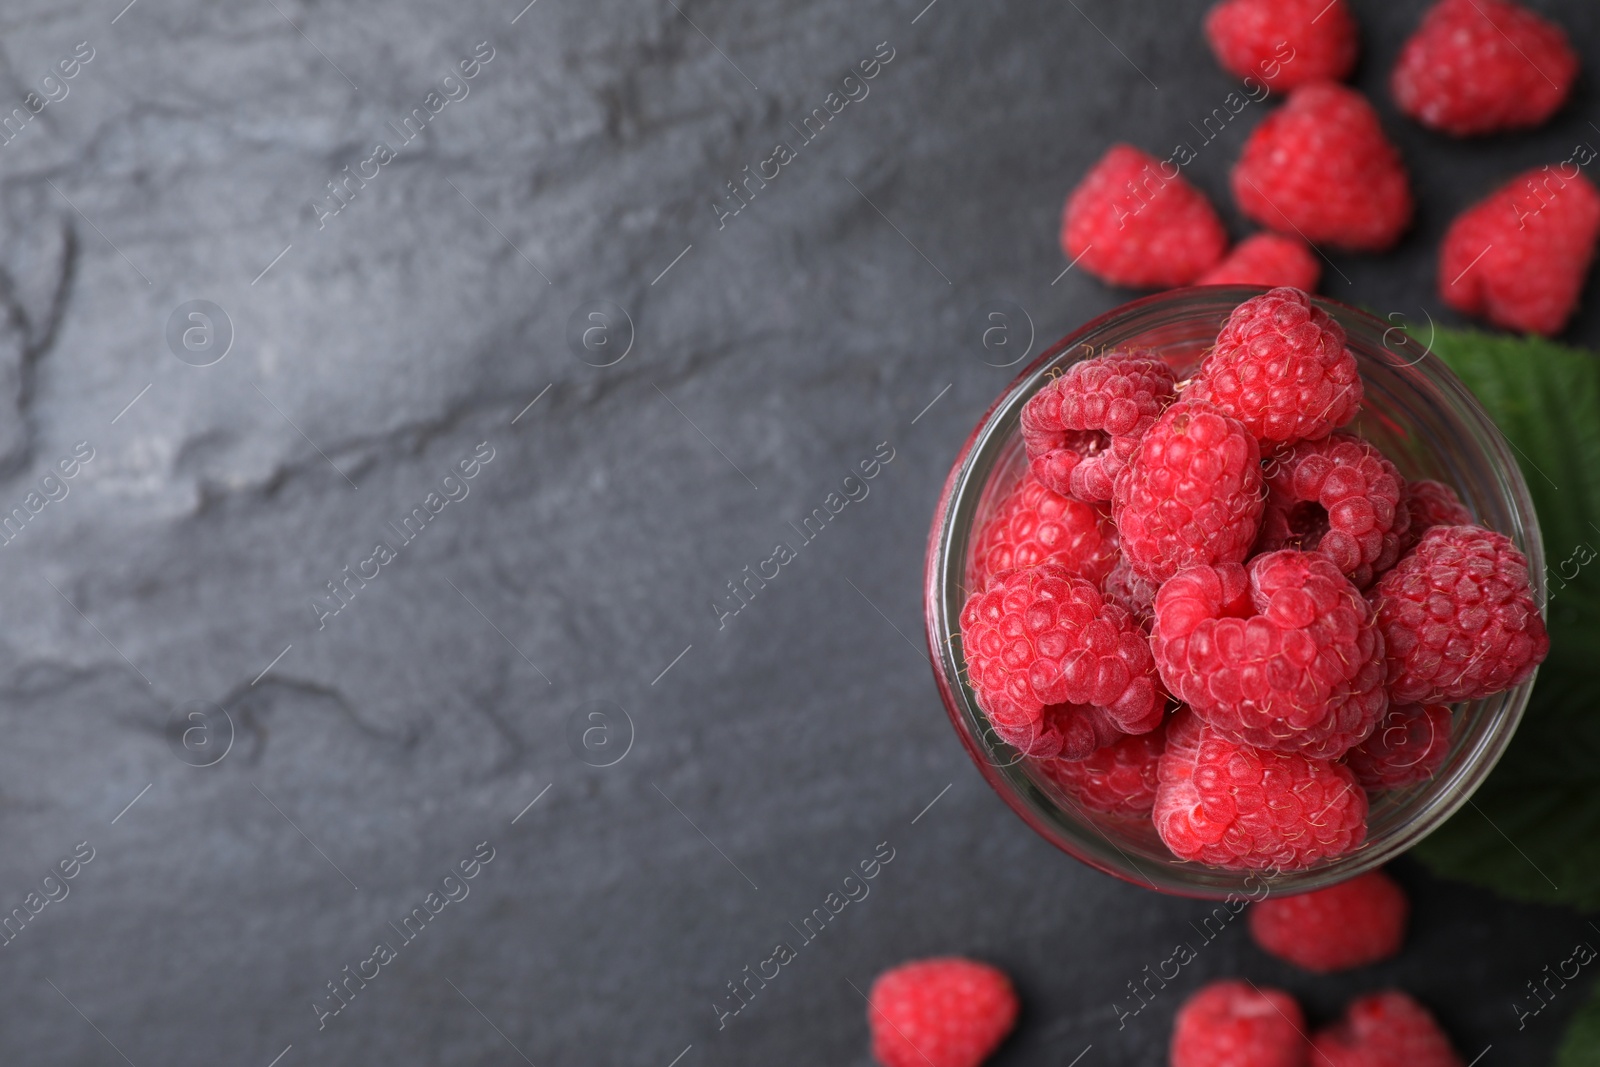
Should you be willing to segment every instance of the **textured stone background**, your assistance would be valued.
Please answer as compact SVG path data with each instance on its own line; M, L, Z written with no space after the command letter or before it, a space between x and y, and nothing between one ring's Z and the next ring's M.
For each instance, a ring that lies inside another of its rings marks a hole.
M927 520L953 451L1013 370L990 367L968 317L991 297L1018 302L1043 343L1127 297L1065 267L1054 238L1062 194L1113 138L1164 151L1231 88L1199 46L1200 6L965 0L738 4L716 0L567 0L380 3L8 0L0 14L0 100L18 102L84 40L94 58L0 150L0 502L9 510L82 440L95 456L2 552L5 627L0 639L0 905L10 910L84 840L95 858L0 954L0 1061L33 1064L473 1064L866 1063L863 990L877 970L908 955L960 951L1000 961L1018 977L1027 1020L1000 1063L1157 1064L1177 1000L1209 977L1239 972L1292 987L1320 1022L1356 990L1398 982L1425 998L1482 1064L1538 1063L1550 1052L1575 992L1517 1032L1512 1000L1589 929L1574 914L1508 905L1401 867L1421 912L1403 958L1355 977L1317 980L1279 968L1233 928L1120 1032L1111 1005L1207 911L1093 874L1035 839L982 784L946 725L921 648L919 575ZM1564 160L1596 111L1592 85L1544 132L1486 143L1447 143L1394 118L1380 85L1421 4L1359 2L1366 50L1361 74L1411 165L1422 208L1405 246L1384 259L1337 258L1323 291L1416 321L1438 314L1432 250L1452 214L1517 167ZM883 441L895 454L870 490L720 631L713 600ZM720 1031L713 1005L882 841L896 856L861 900ZM895 57L823 134L720 231L712 202L882 41ZM482 840L496 853L470 888L319 1033L313 1004ZM310 603L483 441L495 457L427 529L320 630ZM321 230L310 205L485 40L495 58ZM576 358L568 318L604 299L633 323L614 322L604 369ZM1265 107L1253 106L1187 172L1222 205L1228 164ZM189 358L204 368L174 358L168 319L191 299L223 308ZM1594 69L1600 12L1575 0L1555 7ZM1593 299L1568 337L1600 342Z

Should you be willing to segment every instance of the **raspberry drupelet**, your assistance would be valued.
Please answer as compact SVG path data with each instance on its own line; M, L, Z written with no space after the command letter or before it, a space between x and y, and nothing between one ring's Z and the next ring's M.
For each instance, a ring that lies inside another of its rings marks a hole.
M1019 420L1033 475L1045 486L1083 501L1110 501L1114 482L1143 436L1175 395L1175 379L1170 367L1155 354L1130 350L1076 362L1032 397L1024 406Z
M1386 709L1384 644L1374 623L1371 606L1330 561L1314 553L1282 550L1257 556L1246 566L1231 564L1190 568L1164 584L1157 595L1151 645L1163 681L1172 694L1189 705L1221 738L1267 750L1299 753L1314 759L1335 759L1369 736Z

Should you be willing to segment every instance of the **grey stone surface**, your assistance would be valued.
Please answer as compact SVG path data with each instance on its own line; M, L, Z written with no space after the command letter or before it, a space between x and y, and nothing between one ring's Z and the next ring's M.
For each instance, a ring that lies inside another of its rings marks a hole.
M1401 866L1419 911L1404 957L1353 977L1310 979L1268 961L1233 927L1123 1029L1111 1005L1208 910L1091 873L1034 838L981 783L945 722L920 645L920 570L928 516L955 448L1012 371L986 365L968 316L987 298L1020 303L1043 343L1127 297L1064 267L1055 239L1062 194L1112 139L1164 150L1230 89L1199 44L1200 5L1008 2L762 3L569 0L376 3L9 0L0 11L0 101L53 97L0 148L0 506L53 495L0 552L6 624L0 644L0 906L15 908L83 841L94 856L0 952L0 1061L33 1064L627 1064L866 1063L863 991L879 969L913 954L971 952L1010 968L1026 999L1026 1022L997 1063L1158 1064L1176 1001L1211 976L1240 973L1293 988L1320 1022L1360 989L1396 982L1424 997L1483 1064L1541 1062L1577 991L1518 1031L1512 1005L1527 980L1592 932L1574 914L1505 904ZM1421 193L1418 226L1393 256L1335 259L1324 292L1415 320L1442 314L1431 283L1434 246L1452 214L1516 167L1565 159L1595 113L1591 83L1549 129L1485 143L1449 143L1395 119L1381 81L1421 5L1356 3L1366 32L1360 84L1376 95ZM712 604L881 443L894 454L870 489L724 626ZM883 841L895 855L871 888L720 1030L714 1005ZM736 216L711 206L883 41L880 74ZM494 856L410 943L393 927L482 841ZM626 309L602 353L594 367L573 354L568 320L598 300ZM1190 176L1224 206L1226 170L1261 107L1201 152ZM320 627L314 600L384 540L399 550ZM397 957L318 1029L327 984L393 943ZM382 143L396 150L334 215L327 187ZM1596 58L1597 9L1553 3L1587 57ZM433 492L455 495L408 545L391 529ZM443 81L483 41L494 52L468 83ZM1569 337L1600 342L1594 289ZM470 481L443 481L476 451L492 457ZM223 309L208 322L171 316L196 299ZM409 143L397 127L419 107L428 122ZM73 79L40 81L76 53ZM193 327L186 363L167 340Z

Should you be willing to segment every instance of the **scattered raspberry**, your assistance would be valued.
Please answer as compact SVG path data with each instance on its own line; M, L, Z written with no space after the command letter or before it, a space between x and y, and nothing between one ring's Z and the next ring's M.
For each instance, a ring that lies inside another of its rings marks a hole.
M1145 733L1159 725L1165 707L1146 637L1124 610L1105 602L1097 587L1060 564L1047 563L995 577L984 591L969 596L960 619L969 681L997 733L1028 755L1046 759L1062 755L1081 758L1099 745L1083 748L1085 725L1093 732L1096 719L1122 733ZM1102 710L1103 716L1088 715L1087 706ZM1086 740L1102 742L1103 730Z
M1387 646L1389 692L1394 703L1450 703L1487 697L1525 681L1549 652L1549 639L1537 605L1533 602L1525 557L1507 537L1474 525L1432 528L1403 560L1379 581L1372 593L1378 626Z
M1570 162L1522 173L1458 216L1448 229L1440 253L1438 283L1443 300L1458 311L1483 317L1501 327L1551 336L1560 332L1576 308L1600 234L1600 193Z
M1239 421L1203 403L1179 402L1167 408L1141 442L1115 484L1113 518L1119 531L1124 556L1139 576L1162 582L1187 565L1243 561L1255 538L1263 504L1259 451L1256 440Z
M1243 981L1227 980L1211 983L1189 998L1180 1009L1175 1020L1170 1059L1171 1067L1305 1067L1307 1050L1302 1010L1288 993L1268 987L1263 990Z
M1326 889L1289 897L1270 897L1254 905L1248 910L1249 929L1256 943L1267 953L1312 972L1325 973L1368 965L1398 954L1404 937L1410 904L1400 886L1382 871L1374 871Z
M1267 750L1299 753L1314 759L1334 759L1368 737L1386 709L1384 644L1365 598L1331 562L1315 553L1284 550L1259 555L1249 563L1193 567L1164 583L1157 597L1151 645L1162 678L1171 693L1186 703L1222 739Z
M1265 446L1323 437L1355 416L1364 395L1356 360L1347 347L1343 327L1299 289L1279 287L1235 307L1206 358L1187 398L1206 401L1238 420Z
M1367 798L1346 766L1289 753L1277 753L1225 741L1212 732L1192 710L1184 709L1168 724L1166 746L1158 766L1158 788L1152 817L1162 841L1178 858L1230 869L1302 869L1345 854L1360 845L1366 835Z
M868 1015L873 1057L884 1067L978 1067L1013 1029L1020 1005L1009 978L995 967L959 957L941 957L910 962L881 973L870 989Z
M1175 378L1169 366L1153 353L1131 351L1087 359L1074 364L1030 399L1021 411L1021 429L1034 476L1048 488L1084 501L1110 501L1115 477L1125 467L1138 442L1175 395Z
M1313 551L1329 559L1360 589L1370 585L1376 575L1388 570L1397 560L1412 519L1402 501L1404 483L1394 465L1375 447L1361 438L1339 432L1323 440L1301 442L1267 464L1266 482L1268 493L1257 549L1262 552L1287 547Z
M1556 112L1567 99L1580 64L1561 27L1508 0L1442 0L1428 11L1419 27L1404 46L1391 79L1391 90L1401 110L1426 126L1459 137L1538 126Z
M1060 239L1066 256L1108 283L1137 288L1167 288L1188 285L1219 260L1227 249L1227 236L1210 202L1178 173L1162 175L1163 163L1131 146L1120 144L1112 146L1067 198Z
M1344 0L1224 0L1211 9L1205 20L1205 34L1221 67L1240 78L1256 78L1276 89L1287 90L1306 82L1320 80L1340 81L1350 73L1358 54L1357 26Z
M1349 1005L1344 1020L1314 1035L1312 1062L1327 1067L1462 1067L1462 1062L1430 1013L1409 995L1398 991L1388 991L1359 998Z
M1473 524L1473 516L1450 486L1434 480L1421 479L1407 481L1402 498L1410 518L1410 526L1402 546L1402 554L1415 545L1426 531L1435 526L1468 525Z
M1050 760L1041 764L1042 771L1070 796L1089 809L1107 814L1131 817L1148 817L1153 805L1157 782L1156 768L1164 745L1164 730L1158 728L1148 733L1128 736L1097 750L1083 760Z
M1354 251L1381 251L1393 245L1408 225L1413 205L1407 176L1397 150L1389 143L1370 104L1356 91L1331 82L1314 82L1295 90L1283 107L1268 115L1252 133L1232 174L1233 192L1242 212L1262 226L1301 237L1314 244L1327 244Z
M1118 539L1107 509L1068 498L1045 487L1030 474L1026 475L1001 503L991 519L980 530L973 551L969 589L981 590L995 574L1047 562L1062 563L1074 574L1099 584L1119 561Z
M1345 762L1362 786L1370 792L1400 789L1432 778L1449 754L1452 719L1449 708L1441 704L1410 704L1392 707L1378 727L1365 741L1346 754Z
M1224 259L1194 282L1199 285L1246 285L1275 287L1286 286L1308 291L1314 290L1320 278L1320 262L1302 240L1273 233L1257 233L1238 244Z
M1146 630L1153 613L1154 602L1160 583L1139 576L1125 559L1121 559L1103 581L1102 590L1106 600L1125 609Z

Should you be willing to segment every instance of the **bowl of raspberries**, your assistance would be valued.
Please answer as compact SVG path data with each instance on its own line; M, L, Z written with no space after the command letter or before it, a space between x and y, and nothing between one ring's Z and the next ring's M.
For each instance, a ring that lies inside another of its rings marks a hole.
M1547 648L1540 534L1527 487L1505 439L1446 365L1405 332L1366 313L1295 289L1205 285L1141 298L1089 323L1045 352L992 405L956 459L934 518L926 566L926 618L937 681L953 725L987 780L1029 825L1069 854L1104 871L1163 892L1224 898L1270 877L1277 892L1322 888L1375 868L1411 846L1466 802L1510 741Z

